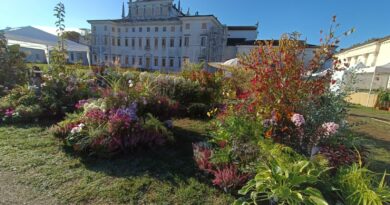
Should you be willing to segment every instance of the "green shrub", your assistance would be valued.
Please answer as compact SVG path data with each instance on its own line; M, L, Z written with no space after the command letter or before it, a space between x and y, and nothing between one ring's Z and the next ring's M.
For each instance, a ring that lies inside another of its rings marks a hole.
M282 162L276 158L274 158L268 161L261 162L258 167L258 171L255 177L246 184L239 192L239 194L246 196L236 201L235 204L258 204L264 201L271 201L277 204L299 205L303 204L322 205L326 205L328 204L325 199L320 190L316 188L316 187L320 181L320 176L326 169L324 170L320 168L315 164L306 160L298 160L290 159L289 163L284 160Z
M385 183L386 172L383 176L381 180L377 177L377 175L361 165L356 163L351 166L347 166L342 168L337 172L335 180L335 185L339 190L341 196L345 204L348 205L369 204L380 205L390 203L390 189Z
M207 113L210 109L210 106L207 105L202 103L191 103L187 109L188 115L190 118L203 119L207 118Z

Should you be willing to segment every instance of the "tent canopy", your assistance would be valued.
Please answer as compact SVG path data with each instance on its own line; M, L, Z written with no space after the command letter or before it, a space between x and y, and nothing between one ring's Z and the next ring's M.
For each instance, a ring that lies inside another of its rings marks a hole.
M5 37L7 38L9 44L12 45L18 44L23 47L36 49L53 50L57 46L58 42L58 37L54 35L33 27L27 26L28 27L23 27L11 29L4 30ZM66 49L71 52L89 52L89 47L69 40L65 40Z

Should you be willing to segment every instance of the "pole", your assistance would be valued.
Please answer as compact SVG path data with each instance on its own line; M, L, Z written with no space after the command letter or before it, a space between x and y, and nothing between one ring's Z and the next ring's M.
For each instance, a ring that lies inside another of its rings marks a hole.
M369 103L372 90L374 80L376 73L376 66L372 77L372 78L370 86L370 88L367 101L367 105L365 106L369 107Z

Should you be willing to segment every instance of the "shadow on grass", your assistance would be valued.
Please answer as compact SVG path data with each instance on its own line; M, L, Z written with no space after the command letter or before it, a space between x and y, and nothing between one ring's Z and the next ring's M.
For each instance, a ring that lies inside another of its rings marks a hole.
M104 159L92 156L84 156L76 155L71 148L64 147L64 151L69 155L73 157L80 157L83 164L89 170L96 172L100 172L113 177L123 178L149 176L161 181L168 182L174 185L181 181L187 181L189 178L194 177L200 181L205 183L210 184L210 180L207 180L198 170L193 159L192 143L200 141L204 139L204 136L200 133L183 129L179 127L175 127L173 131L175 138L175 142L166 146L148 149L141 149L137 151L131 152L125 155L108 159Z

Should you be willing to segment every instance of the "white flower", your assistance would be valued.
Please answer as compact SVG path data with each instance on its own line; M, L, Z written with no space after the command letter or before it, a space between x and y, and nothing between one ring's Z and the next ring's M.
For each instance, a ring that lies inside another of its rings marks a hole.
M46 85L46 83L42 83L41 86L41 87L45 87Z
M132 80L129 80L128 83L130 88L132 88L134 85Z
M80 124L76 127L75 127L71 130L71 134L73 135L77 133L80 133L83 129L85 126L86 125L82 123Z

